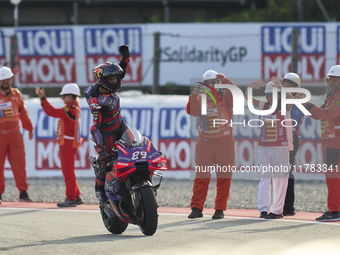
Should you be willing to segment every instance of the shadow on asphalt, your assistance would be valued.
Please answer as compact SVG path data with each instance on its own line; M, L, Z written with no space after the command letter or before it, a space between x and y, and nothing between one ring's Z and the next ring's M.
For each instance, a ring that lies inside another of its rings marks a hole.
M245 225L249 225L258 223L262 223L265 222L261 220L237 219L236 220L230 219L223 219L219 220L207 219L203 218L203 219L199 218L201 219L189 219L181 221L171 223L161 224L158 225L158 229L164 229L174 227L178 227L178 225L193 225L197 226L198 225L203 227L196 227L194 230L200 230L209 228L210 229L220 229L233 227Z
M0 217L12 216L16 215L20 215L29 213L41 211L39 210L25 210L21 211L15 212L10 213L0 214Z
M3 248L0 248L0 252L3 251L9 251L22 248L33 247L41 247L47 245L61 245L77 243L77 244L81 243L88 244L86 243L108 242L114 242L115 240L128 239L132 239L145 237L147 236L141 235L137 235L131 236L133 235L117 234L112 234L107 234L95 235L81 236L68 238L56 240L41 241L23 245L11 246Z
M188 231L200 231L208 229L229 229L235 227L254 225L254 224L259 225L263 225L263 228L257 228L253 230L235 230L236 233L242 231L245 233L258 233L273 232L283 230L290 230L293 228L302 228L307 227L312 225L309 223L304 224L300 224L292 226L291 222L285 222L289 225L277 227L273 226L267 227L271 222L275 222L275 220L264 220L256 219L252 220L247 218L248 219L224 219L220 220L206 219L189 219L171 223L159 224L158 226L158 230L164 230L170 228L175 228L179 226L188 225L196 226ZM235 232L231 230L229 233Z

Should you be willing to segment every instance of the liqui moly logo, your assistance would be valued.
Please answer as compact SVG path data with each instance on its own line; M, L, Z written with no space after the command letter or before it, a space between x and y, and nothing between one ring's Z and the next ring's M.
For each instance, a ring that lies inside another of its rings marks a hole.
M324 26L262 26L262 36L261 40L262 48L262 78L267 80L274 75L278 76L282 76L290 71L292 46L292 33L294 27L299 30L298 50L299 54L298 63L298 73L302 80L306 82L316 82L321 81L325 77L326 45L326 31Z
M86 74L87 82L91 84L91 83L95 82L93 76L92 71L94 67L104 62L119 62L121 56L119 52L119 47L121 44L125 44L129 45L130 57L129 67L122 83L139 84L142 80L142 31L141 27L127 26L129 27L114 26L112 27L107 27L85 28L84 31L85 61L87 73Z
M18 52L21 72L20 79L20 84L62 84L76 82L76 75L74 42L73 31L72 29L33 29L31 30L20 30L18 33Z

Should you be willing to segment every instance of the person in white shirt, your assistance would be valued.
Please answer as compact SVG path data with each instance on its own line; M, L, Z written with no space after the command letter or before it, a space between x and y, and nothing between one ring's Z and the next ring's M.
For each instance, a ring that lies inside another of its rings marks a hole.
M273 77L266 85L265 92L267 101L261 101L253 97L252 100L253 105L259 110L267 110L276 107L274 112L267 115L261 116L261 128L258 147L258 158L259 170L261 177L259 187L257 205L260 212L260 218L271 219L275 219L282 218L283 209L284 205L288 181L289 171L289 150L292 150L292 131L289 111L293 105L286 105L287 115L281 115L281 91L282 87L281 83L277 77ZM249 88L258 89L263 87L264 82L260 80L250 83L245 94L247 100ZM273 203L270 207L271 201L271 180L273 180ZM273 99L273 93L277 93L277 105ZM291 94L287 93L286 98L294 98Z

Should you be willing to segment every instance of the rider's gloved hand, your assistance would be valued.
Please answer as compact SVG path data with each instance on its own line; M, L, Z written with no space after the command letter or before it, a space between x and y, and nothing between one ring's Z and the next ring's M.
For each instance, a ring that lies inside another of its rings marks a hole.
M127 45L122 45L119 47L119 51L122 57L124 58L128 58L130 57L129 46Z
M112 166L112 156L105 151L100 151L98 155L98 159L101 165L106 166Z

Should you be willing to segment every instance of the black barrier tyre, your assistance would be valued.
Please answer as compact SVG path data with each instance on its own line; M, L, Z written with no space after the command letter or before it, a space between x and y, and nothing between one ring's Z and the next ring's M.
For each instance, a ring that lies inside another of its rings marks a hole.
M157 205L153 189L153 187L144 187L139 190L142 199L141 204L141 213L140 217L141 221L139 225L139 226L141 230L144 235L152 235L156 232L158 223Z
M113 211L111 206L107 201L104 205L104 203L100 205L100 210L103 222L107 230L113 234L119 234L123 233L126 229L128 225L128 223L126 223L120 220Z

